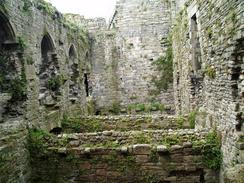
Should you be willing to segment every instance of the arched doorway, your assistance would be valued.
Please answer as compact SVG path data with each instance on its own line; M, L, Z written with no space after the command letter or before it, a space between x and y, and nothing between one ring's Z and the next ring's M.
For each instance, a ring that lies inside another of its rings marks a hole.
M4 120L6 116L7 117L16 117L22 115L24 111L23 105L23 102L26 98L26 84L24 71L23 60L23 50L19 49L19 46L16 40L15 34L11 25L8 19L4 14L0 12L0 93L1 97L0 104L0 121Z
M69 89L69 97L72 102L75 102L78 98L80 93L80 89L78 81L79 77L79 73L78 62L76 50L73 44L72 44L69 49L69 72L70 76Z
M59 99L58 95L59 96L61 95L60 88L61 87L63 83L63 79L61 75L59 73L59 67L58 62L57 55L55 52L55 46L53 41L50 35L48 33L43 36L41 43L41 57L42 61L39 70L39 77L40 87L39 100L41 105L47 106L51 107L56 105Z

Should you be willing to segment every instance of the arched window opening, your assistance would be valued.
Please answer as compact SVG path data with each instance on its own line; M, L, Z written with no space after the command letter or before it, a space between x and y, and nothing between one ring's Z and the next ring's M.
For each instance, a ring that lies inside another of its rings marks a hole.
M198 26L198 22L196 14L194 14L191 19L191 37L192 53L192 63L194 74L197 75L199 70L201 69L201 53L200 46L199 35Z
M243 107L244 97L244 93L242 85L243 85L244 77L244 69L243 71L244 65L244 39L241 39L237 41L237 43L236 48L232 56L232 60L229 65L230 67L231 78L230 76L231 81L232 93L233 98L239 105L237 112L237 118L236 118L238 123L236 126L236 130L238 131L242 131L244 128L244 114L243 110L244 106Z
M7 17L2 13L0 11L0 99L1 97L0 104L0 122L4 121L5 118L10 116L13 117L17 117L23 114L24 110L23 101L26 100L26 84L24 76L23 56L22 52L18 49L18 45L15 40L15 35L12 27L9 22Z
M45 34L41 42L41 51L42 61L40 67L39 75L40 89L39 97L40 103L41 105L50 106L54 106L58 101L59 95L61 95L60 90L60 88L63 83L63 79L59 73L59 69L57 55L55 52L55 47L51 37L49 34Z
M78 99L80 91L80 89L78 81L79 77L79 72L78 63L77 54L74 45L71 45L69 51L69 71L70 75L69 92L69 97L72 102L74 102Z

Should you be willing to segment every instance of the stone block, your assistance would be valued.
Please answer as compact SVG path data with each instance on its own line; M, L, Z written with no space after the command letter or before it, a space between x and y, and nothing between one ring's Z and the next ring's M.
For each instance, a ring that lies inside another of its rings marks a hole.
M149 155L150 154L152 149L151 145L145 144L136 144L138 145L134 145L133 148L133 152L134 154L143 155Z

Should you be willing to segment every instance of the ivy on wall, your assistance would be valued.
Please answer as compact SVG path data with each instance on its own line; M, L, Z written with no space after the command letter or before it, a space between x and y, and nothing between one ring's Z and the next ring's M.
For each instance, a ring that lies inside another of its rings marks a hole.
M153 65L155 65L157 70L160 72L159 77L155 76L152 79L152 81L156 88L155 93L155 94L159 94L162 90L167 90L169 85L169 84L173 82L173 60L172 41L172 36L170 35L167 39L166 41L167 47L168 45L165 56L160 57L160 58L153 62Z

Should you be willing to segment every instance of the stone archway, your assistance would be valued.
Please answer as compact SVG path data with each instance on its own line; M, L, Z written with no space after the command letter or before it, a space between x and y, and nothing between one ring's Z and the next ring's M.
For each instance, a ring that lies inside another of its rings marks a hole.
M57 55L55 51L55 46L53 41L50 35L48 33L43 36L41 43L41 55L42 61L39 70L39 78L40 86L39 97L40 105L43 105L47 107L53 107L57 104L59 100L59 96L61 95L60 87L62 86L63 82L63 77L60 75Z
M17 117L23 114L24 111L23 102L26 98L26 83L24 71L23 60L23 51L20 46L16 41L16 37L12 27L8 19L4 14L0 12L0 121L4 120L6 116L7 117Z
M69 98L71 102L73 102L77 101L80 94L80 89L78 81L79 77L79 71L77 55L76 50L73 44L72 44L69 49L69 72L70 76L69 87Z

